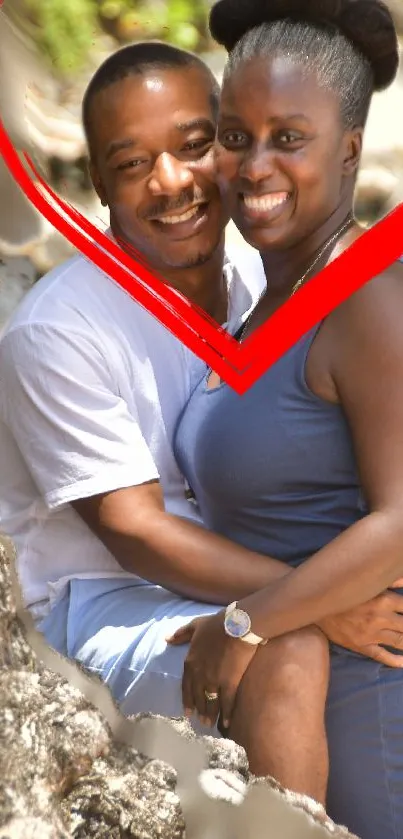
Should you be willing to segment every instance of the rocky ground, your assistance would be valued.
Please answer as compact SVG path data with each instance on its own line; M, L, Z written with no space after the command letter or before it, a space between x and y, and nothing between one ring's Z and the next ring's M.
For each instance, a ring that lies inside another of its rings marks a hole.
M186 720L170 721L145 715L128 720L121 717L106 687L46 646L21 605L19 590L14 572L14 555L10 541L0 536L0 839L253 839L356 839L344 828L335 826L313 801L283 790L271 779L257 780L250 776L244 751L234 743L209 737L195 738Z

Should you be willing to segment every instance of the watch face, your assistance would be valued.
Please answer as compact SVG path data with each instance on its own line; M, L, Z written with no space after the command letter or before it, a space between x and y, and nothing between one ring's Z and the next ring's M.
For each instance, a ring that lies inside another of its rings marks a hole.
M235 638L242 638L249 633L251 626L251 621L249 615L243 610L235 608L230 614L226 616L225 623L225 629L228 635Z

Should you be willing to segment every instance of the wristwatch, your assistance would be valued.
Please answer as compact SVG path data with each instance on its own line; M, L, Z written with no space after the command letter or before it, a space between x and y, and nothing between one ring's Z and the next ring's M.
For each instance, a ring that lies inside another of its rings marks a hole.
M251 632L251 619L247 612L237 607L236 601L227 606L225 613L224 624L224 628L227 635L234 638L255 646L267 644L268 639L264 639Z

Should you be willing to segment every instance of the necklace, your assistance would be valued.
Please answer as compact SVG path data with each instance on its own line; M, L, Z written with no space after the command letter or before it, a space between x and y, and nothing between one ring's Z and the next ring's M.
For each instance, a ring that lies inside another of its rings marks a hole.
M299 280L294 284L290 296L291 298L303 284L306 279L316 265L329 247L341 236L354 221L354 217L350 211L345 221L342 224L326 241L312 262ZM244 324L238 339L239 341L243 341L248 333L251 319L258 306L267 290L266 288L261 294L254 309L247 318Z

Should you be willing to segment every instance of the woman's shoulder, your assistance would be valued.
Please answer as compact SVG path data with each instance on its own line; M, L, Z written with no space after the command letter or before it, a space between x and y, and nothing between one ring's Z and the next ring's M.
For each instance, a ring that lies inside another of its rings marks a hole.
M338 333L342 330L344 337L351 330L365 331L369 329L384 330L396 324L403 330L403 264L402 260L397 260L381 272L365 283L334 310L327 318L329 329Z
M330 401L339 401L338 392L338 384L341 378L350 378L366 376L377 375L381 361L391 368L395 369L399 376L403 376L403 265L401 261L396 261L379 274L364 284L331 312L323 322L308 369L316 389L320 387Z

